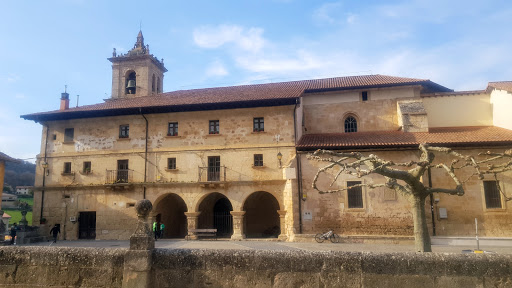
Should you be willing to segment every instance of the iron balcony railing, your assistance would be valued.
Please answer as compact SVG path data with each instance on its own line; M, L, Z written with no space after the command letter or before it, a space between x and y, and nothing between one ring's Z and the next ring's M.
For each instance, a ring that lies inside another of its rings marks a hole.
M224 166L210 166L208 167L198 167L198 182L225 182L226 180L226 167Z
M106 184L118 184L131 183L133 180L132 174L133 175L132 170L124 169L120 169L122 170L106 170Z

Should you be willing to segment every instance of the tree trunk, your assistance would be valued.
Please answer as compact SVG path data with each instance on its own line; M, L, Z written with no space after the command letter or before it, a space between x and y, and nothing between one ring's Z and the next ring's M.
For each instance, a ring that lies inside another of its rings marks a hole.
M431 241L427 225L425 213L425 198L417 196L412 196L411 200L413 216L414 226L415 248L416 252L432 252L431 247Z

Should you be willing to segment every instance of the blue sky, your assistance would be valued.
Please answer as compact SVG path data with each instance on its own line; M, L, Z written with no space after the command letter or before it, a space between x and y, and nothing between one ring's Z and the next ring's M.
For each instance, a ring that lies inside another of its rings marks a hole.
M41 125L20 119L19 115L59 109L59 95L67 84L72 107L80 94L79 105L100 103L111 94L111 66L108 60L114 47L122 54L134 45L141 21L143 34L152 54L163 59L167 70L164 80L164 91L354 75L381 74L428 79L458 91L485 89L489 81L512 80L512 39L510 32L512 25L512 1L439 0L395 1L298 1L294 0L214 1L89 1L85 0L37 1L16 0L0 3L0 98L0 151L17 158L31 158L40 152Z

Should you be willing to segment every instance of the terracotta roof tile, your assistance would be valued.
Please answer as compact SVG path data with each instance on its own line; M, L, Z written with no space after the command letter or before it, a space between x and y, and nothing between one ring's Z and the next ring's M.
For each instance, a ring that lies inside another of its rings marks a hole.
M108 111L120 111L124 109L134 111L134 109L145 108L165 107L169 109L177 109L184 106L196 106L228 104L247 102L270 102L280 100L289 100L284 104L294 104L293 99L297 98L304 92L311 92L324 89L352 89L368 87L377 87L403 85L421 85L437 91L449 91L449 89L428 80L380 75L367 75L363 76L353 76L274 83L236 86L186 90L181 90L164 93L154 96L148 96L125 99L109 100L103 103L72 108L62 111L58 110L24 115L20 117L29 120L54 120L62 115L65 119L75 118L90 117L94 111L101 111L110 115L117 115ZM199 108L195 110L203 110Z
M456 127L430 128L429 132L378 131L372 132L341 133L333 134L309 134L302 136L297 145L300 150L329 149L354 149L400 147L407 147L416 146L421 143L425 143L448 146L466 146L489 145L507 145L512 144L512 130L491 126L483 126L479 127Z
M490 82L488 83L488 87L495 88L495 89L504 90L510 92L512 92L512 81L502 81L498 82Z
M0 153L0 161L10 162L19 163L21 162L21 160L13 158L1 152Z

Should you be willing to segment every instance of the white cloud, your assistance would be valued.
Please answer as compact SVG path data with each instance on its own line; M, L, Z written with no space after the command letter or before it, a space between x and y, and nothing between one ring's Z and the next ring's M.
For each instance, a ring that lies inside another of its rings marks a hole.
M16 82L20 80L20 76L15 74L9 74L9 75L6 80L8 81L6 82L12 83Z
M342 18L343 17L339 14L342 14L342 3L340 2L335 2L331 3L325 3L323 4L313 12L313 18L317 23L321 23L334 24L339 23Z
M208 68L206 70L206 75L210 77L215 77L228 75L229 73L224 65L220 60L215 60L217 61L212 62Z
M193 35L195 44L203 48L217 48L225 44L234 44L237 48L252 52L257 52L263 48L265 44L265 41L262 36L264 30L260 28L246 28L235 25L220 25L216 26L204 26L194 29Z

